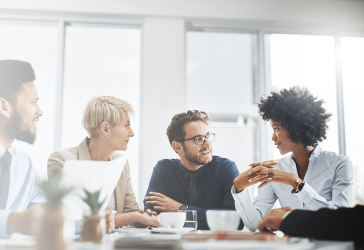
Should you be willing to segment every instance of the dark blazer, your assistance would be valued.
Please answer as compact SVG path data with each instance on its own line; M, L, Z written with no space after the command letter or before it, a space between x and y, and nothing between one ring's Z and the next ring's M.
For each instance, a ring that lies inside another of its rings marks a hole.
M293 237L310 237L318 239L327 240L354 241L357 249L364 249L364 206L358 205L353 208L340 208L336 210L333 210L325 208L317 211L297 210L292 211L281 223L280 230L286 234Z

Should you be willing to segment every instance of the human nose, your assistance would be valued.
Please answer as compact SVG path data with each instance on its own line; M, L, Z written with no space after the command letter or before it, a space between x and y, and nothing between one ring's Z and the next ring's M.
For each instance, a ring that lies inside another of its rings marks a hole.
M39 106L38 104L38 108L37 113L39 116L43 116L43 112Z
M272 138L272 142L273 141L277 140L277 137L275 132L273 132L272 136L271 140Z
M205 137L204 138L204 146L207 147L208 147L212 144L210 136L208 139Z
M131 127L130 128L129 136L131 137L135 137L133 136L135 135Z

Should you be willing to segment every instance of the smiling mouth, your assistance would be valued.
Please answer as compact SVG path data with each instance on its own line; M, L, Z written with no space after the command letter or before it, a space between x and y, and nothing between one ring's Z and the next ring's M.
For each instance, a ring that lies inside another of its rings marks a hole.
M204 155L206 155L210 153L211 151L212 150L208 150L201 153Z

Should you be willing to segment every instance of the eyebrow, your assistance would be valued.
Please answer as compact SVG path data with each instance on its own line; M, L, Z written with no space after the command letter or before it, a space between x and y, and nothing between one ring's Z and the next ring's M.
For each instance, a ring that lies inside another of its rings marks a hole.
M201 136L205 136L211 133L209 132L208 131L205 135L201 135L201 134L191 137L194 138Z
M31 101L35 100L38 101L39 99L39 97L35 97L37 98L32 98Z
M270 126L274 127L272 126L278 126L278 124L275 124L275 123Z

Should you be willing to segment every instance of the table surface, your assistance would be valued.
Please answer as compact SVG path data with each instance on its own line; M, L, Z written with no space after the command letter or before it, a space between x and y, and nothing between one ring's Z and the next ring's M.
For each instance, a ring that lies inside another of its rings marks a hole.
M299 238L293 238L289 243L280 241L276 242L272 241L240 241L236 240L232 241L225 241L227 240L217 241L212 239L207 241L197 242L189 242L181 240L182 249L189 250L200 250L209 249L213 250L222 249L269 249L290 250L317 249L324 250L328 249L339 250L354 250L354 246L353 242L327 241L310 241L309 239ZM115 233L113 234L105 235L102 244L96 244L89 242L80 242L74 241L70 243L68 250L79 250L83 249L98 250L110 250L114 249L114 244L115 240L125 237L138 237L141 239L160 241L167 240L180 240L182 236L178 234L162 234L140 233ZM6 249L7 250L36 250L34 237L32 237L16 234L15 233L11 239L0 239L0 250ZM76 241L79 236L75 236Z

